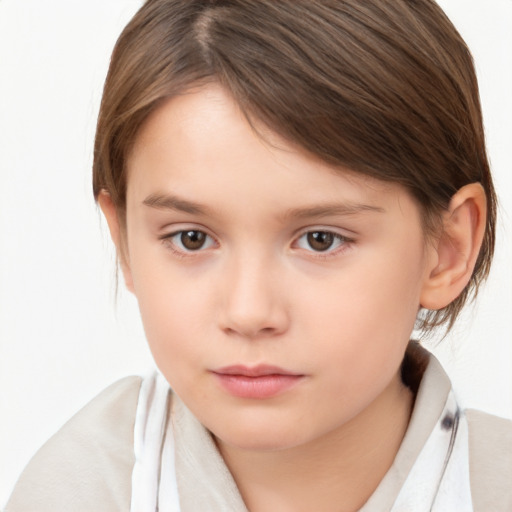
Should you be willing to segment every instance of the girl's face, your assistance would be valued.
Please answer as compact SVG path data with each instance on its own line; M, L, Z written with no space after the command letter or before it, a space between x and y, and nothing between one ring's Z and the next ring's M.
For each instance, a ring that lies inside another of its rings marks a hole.
M331 167L263 129L263 138L253 131L231 98L219 87L213 85L169 100L152 115L140 132L128 161L127 220L124 270L127 284L137 297L149 344L159 368L195 416L223 443L244 448L263 450L300 446L346 428L348 423L401 386L398 372L420 304L421 292L433 259L432 250L425 244L418 207L403 188Z

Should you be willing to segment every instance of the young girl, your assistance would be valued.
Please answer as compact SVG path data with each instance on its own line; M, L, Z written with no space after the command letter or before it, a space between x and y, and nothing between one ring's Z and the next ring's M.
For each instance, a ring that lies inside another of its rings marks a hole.
M439 362L409 338L415 325L427 332L437 327L450 328L461 309L488 273L494 245L496 200L486 155L478 94L471 57L463 41L437 5L428 0L394 1L149 0L126 27L113 53L97 128L94 168L94 193L109 225L127 287L138 300L148 342L161 373L144 379L133 377L114 384L81 411L41 449L20 478L6 512L37 510L228 511L504 511L512 509L512 432L510 422L477 411L461 411Z

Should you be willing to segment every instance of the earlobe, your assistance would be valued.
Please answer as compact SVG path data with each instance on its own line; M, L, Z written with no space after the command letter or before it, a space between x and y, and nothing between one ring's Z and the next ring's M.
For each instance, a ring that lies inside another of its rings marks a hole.
M470 280L480 249L485 231L486 219L486 196L483 187L478 183L472 183L461 188L451 199L448 210L443 214L442 232L434 244L432 263L425 280L420 299L421 306L427 309L436 310L444 308L459 296Z
M127 249L125 245L125 237L123 234L121 224L117 210L112 200L110 195L106 190L102 190L98 197L98 203L107 222L111 237L116 247L118 260L121 267L127 289L133 293L134 292L133 283L131 272L128 259Z

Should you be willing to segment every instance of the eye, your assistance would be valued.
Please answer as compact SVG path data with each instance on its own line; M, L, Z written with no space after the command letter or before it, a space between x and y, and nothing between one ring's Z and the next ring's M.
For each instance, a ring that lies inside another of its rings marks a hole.
M325 252L334 250L338 248L349 241L348 239L337 233L319 230L317 231L310 231L302 235L297 242L297 246L302 249L311 250L317 252Z
M211 237L204 232L199 230L183 230L164 237L164 240L171 243L177 250L184 252L193 252L203 250L211 247L215 243L212 237Z

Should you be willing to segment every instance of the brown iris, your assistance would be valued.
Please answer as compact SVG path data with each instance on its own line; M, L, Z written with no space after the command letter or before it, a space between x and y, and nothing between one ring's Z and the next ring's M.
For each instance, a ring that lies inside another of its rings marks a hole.
M183 246L188 250L192 251L200 249L204 244L206 240L206 236L207 236L204 232L195 230L188 231L184 231L181 233L180 240Z
M310 247L316 251L325 251L329 249L333 245L334 239L334 234L329 232L323 231L316 231L314 232L309 232L307 235L307 241Z

